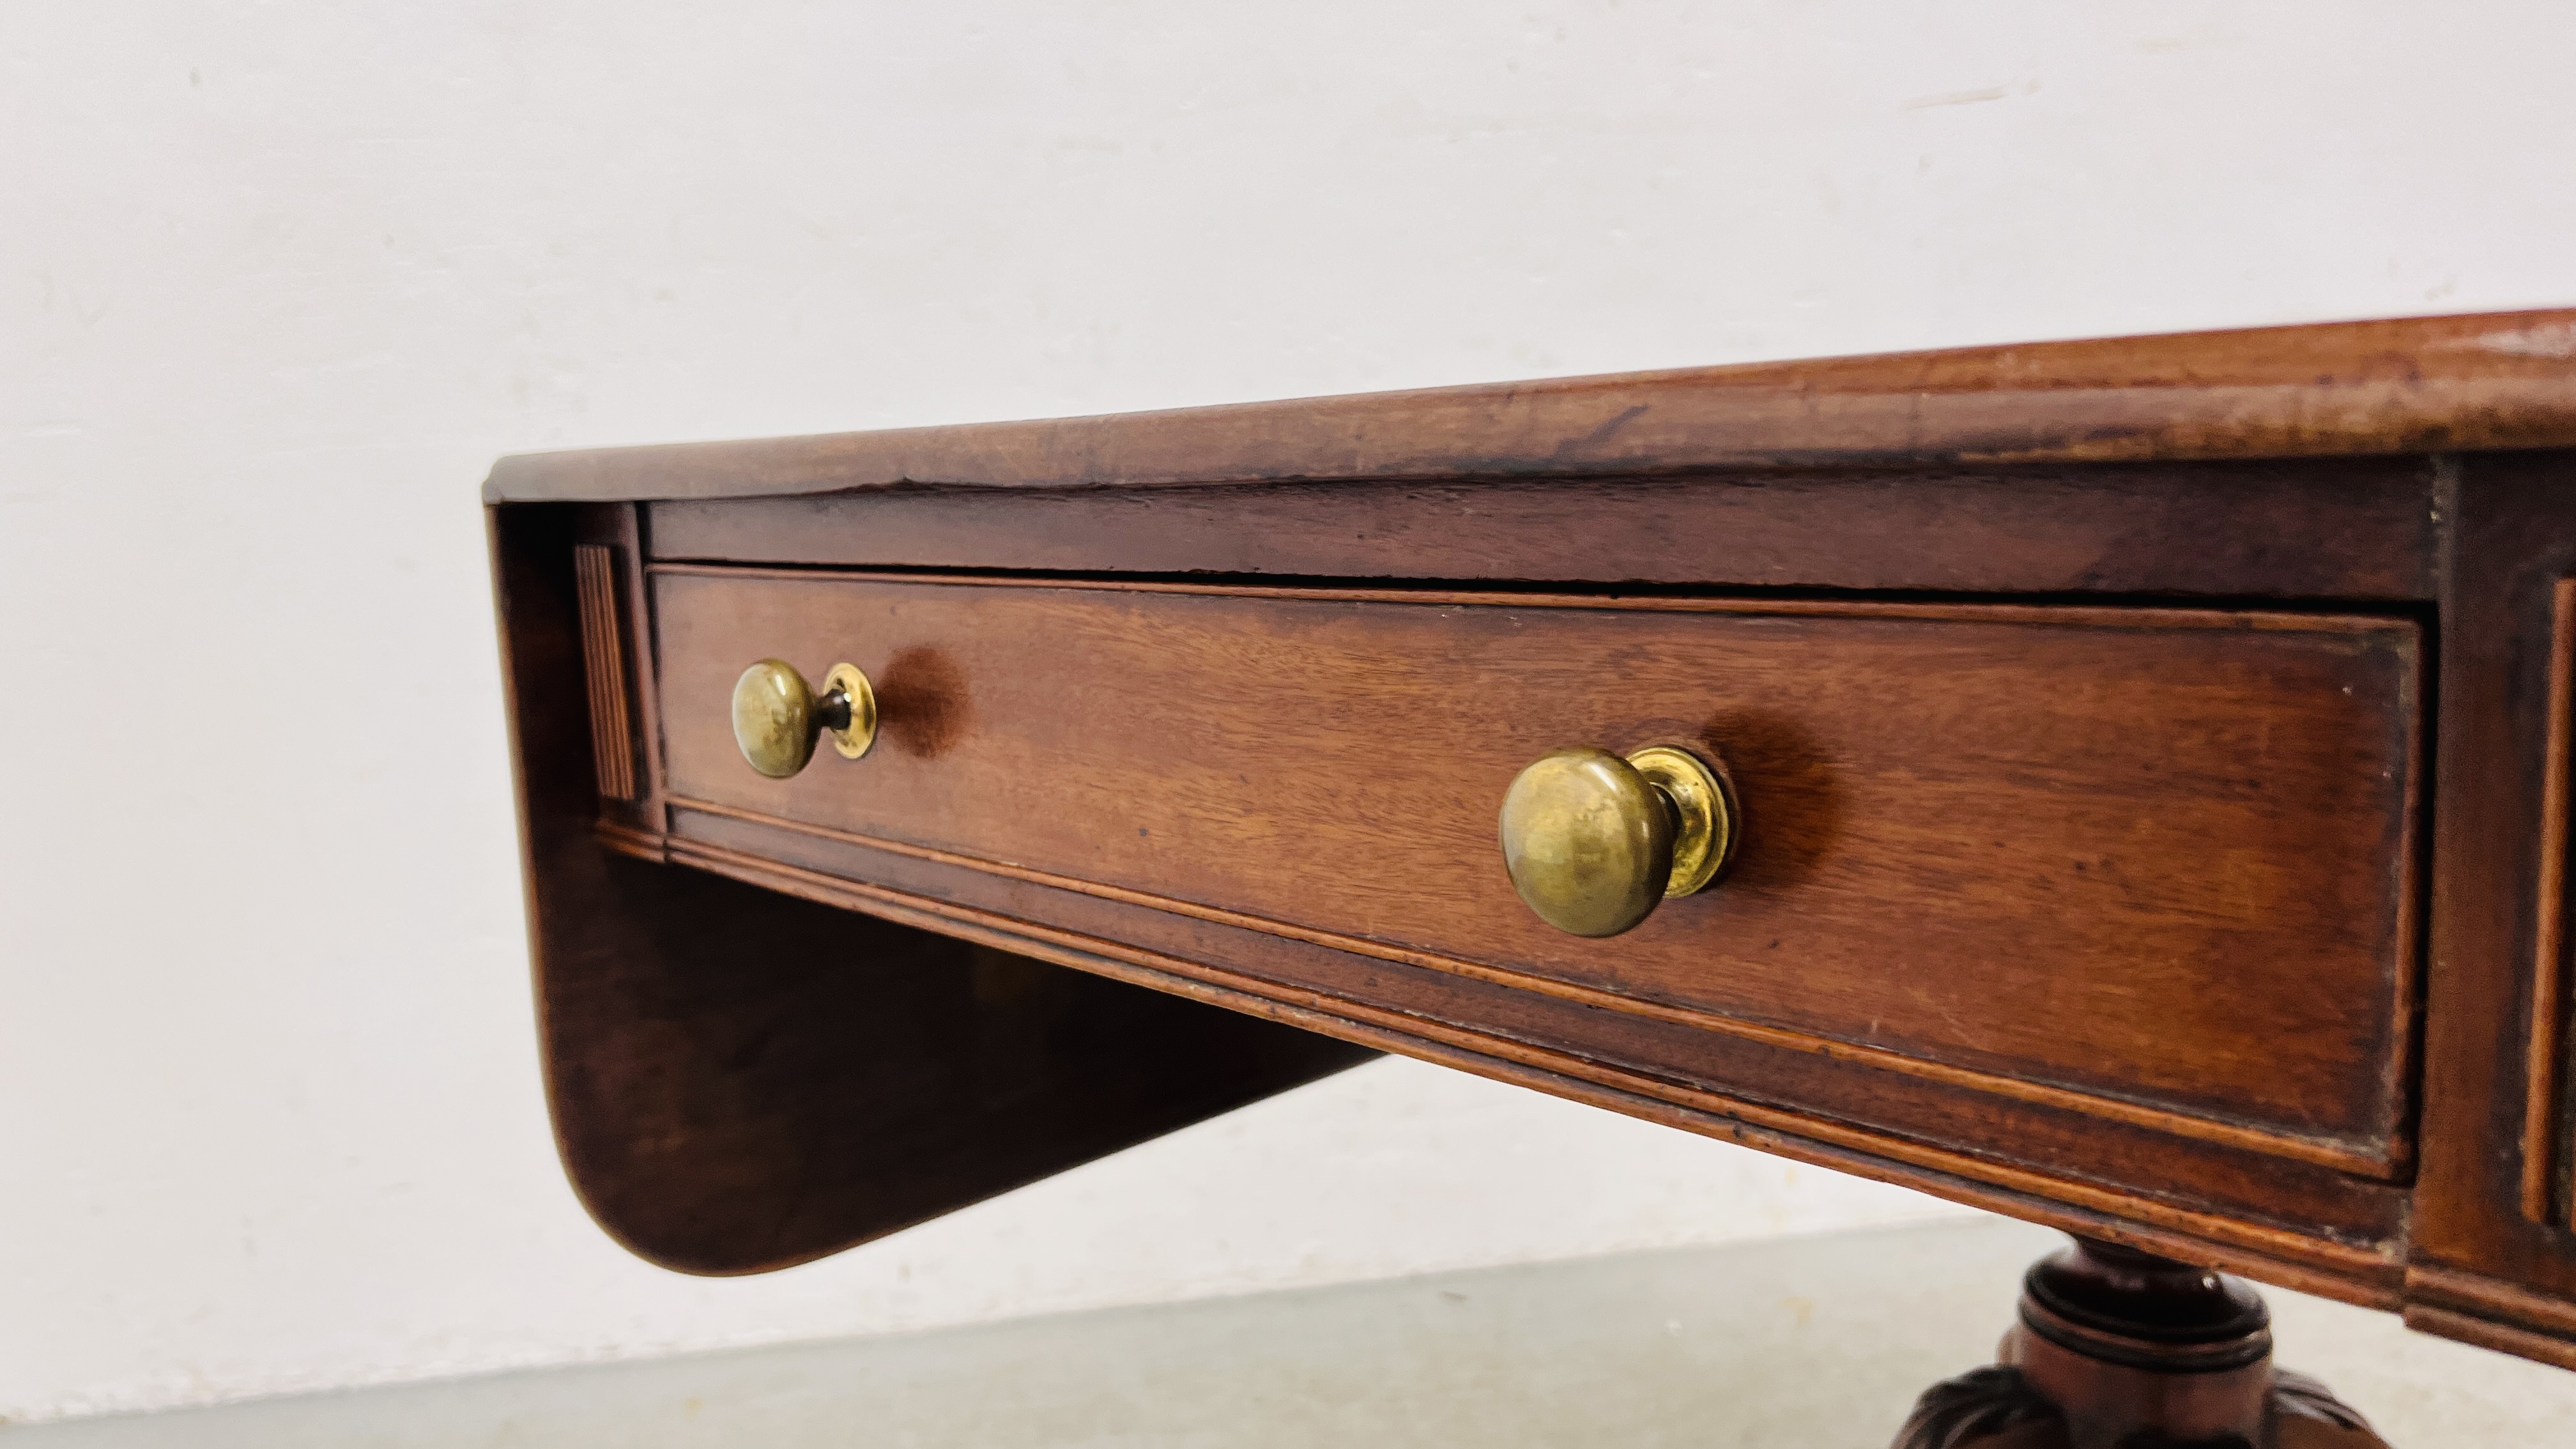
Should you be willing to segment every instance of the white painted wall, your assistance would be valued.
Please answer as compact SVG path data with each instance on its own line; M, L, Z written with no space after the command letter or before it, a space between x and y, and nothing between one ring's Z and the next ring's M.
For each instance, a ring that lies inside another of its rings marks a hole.
M1925 1201L1401 1063L1375 1067L829 1262L757 1281L687 1281L630 1262L589 1229L556 1175L539 1113L475 483L500 451L1061 413L1909 346L2576 302L2569 7L2527 0L1928 5L1810 0L1318 0L1253 8L1171 0L918 4L16 0L0 23L0 681L0 1223L0 1417L30 1418L1666 1243L1935 1212Z

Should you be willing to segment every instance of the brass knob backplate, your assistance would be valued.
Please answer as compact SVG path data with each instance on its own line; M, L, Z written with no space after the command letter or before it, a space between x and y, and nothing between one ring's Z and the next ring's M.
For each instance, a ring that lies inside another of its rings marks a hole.
M732 725L737 743L746 761L761 775L783 779L799 773L810 760L820 734L829 733L837 752L849 760L864 757L873 745L877 730L877 705L871 684L862 671L847 663L836 664L826 673L824 691L818 696L795 668L775 658L753 664L738 680L732 696Z
M1689 750L1652 745L1622 757L1593 748L1553 750L1521 771L1506 792L1498 823L1506 868L1518 894L1544 921L1577 936L1607 938L1643 923L1663 898L1697 893L1726 865L1736 836L1734 811L1716 771Z

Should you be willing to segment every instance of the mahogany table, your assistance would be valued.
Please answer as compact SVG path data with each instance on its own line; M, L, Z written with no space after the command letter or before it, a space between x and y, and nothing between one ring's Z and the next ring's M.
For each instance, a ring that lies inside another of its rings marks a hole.
M1929 1391L1901 1445L2378 1444L2322 1387L2273 1370L2257 1280L2390 1310L2426 1331L2576 1367L2576 1074L2568 1071L2567 822L2576 653L2576 311L2049 344L1614 376L1089 418L505 458L487 482L549 1093L567 1170L604 1229L650 1260L695 1273L757 1273L834 1252L1390 1050L2065 1229L2078 1245L2033 1271L1998 1365Z

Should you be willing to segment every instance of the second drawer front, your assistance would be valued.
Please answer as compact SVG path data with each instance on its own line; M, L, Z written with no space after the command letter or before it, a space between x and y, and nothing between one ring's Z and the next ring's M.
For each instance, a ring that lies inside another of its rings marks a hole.
M2419 647L2405 620L2162 610L1590 600L901 580L666 565L654 575L667 778L676 803L768 818L1226 913L1230 919L1598 1003L1875 1053L2231 1125L2381 1176L2401 1162ZM1624 750L1659 738L1696 740L1730 768L1745 820L1737 866L1705 894L1671 901L1630 934L1585 941L1544 926L1515 898L1496 847L1496 809L1518 770L1561 745ZM877 681L885 723L876 752L855 764L824 750L794 779L761 778L736 753L727 701L744 667L774 655L814 678L846 659Z

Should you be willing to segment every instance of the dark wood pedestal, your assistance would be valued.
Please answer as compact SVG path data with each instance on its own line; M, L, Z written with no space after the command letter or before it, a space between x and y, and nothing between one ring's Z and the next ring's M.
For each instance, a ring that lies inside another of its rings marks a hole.
M2315 1380L2272 1367L2268 1308L2245 1282L2185 1263L2104 1242L2078 1239L2072 1247L2033 1266L2025 1280L2017 1322L2005 1335L1996 1363L1937 1385L1922 1396L1892 1449L2388 1449L2365 1421Z

